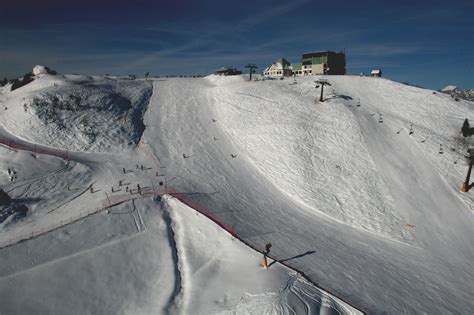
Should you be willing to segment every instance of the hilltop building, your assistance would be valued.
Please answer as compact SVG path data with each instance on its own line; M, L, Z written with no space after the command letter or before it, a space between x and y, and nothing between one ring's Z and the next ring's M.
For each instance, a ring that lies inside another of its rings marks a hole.
M303 74L302 71L302 64L300 63L295 63L291 65L291 68L293 72L293 74L299 75Z
M373 69L371 72L371 76L374 77L382 77L382 71L379 69Z
M214 71L214 74L217 75L225 76L232 75L238 75L242 74L242 71L240 71L235 68L226 67L222 67Z
M263 74L266 76L291 76L293 73L291 66L291 65L286 59L282 58L280 58L274 62L264 70Z
M326 74L333 75L342 75L346 73L346 68L345 53L341 51L338 53L331 51L320 51L316 52L310 52L302 55L301 63L290 64L286 59L282 58L279 59L274 62L263 71L263 75L268 76L277 76L306 75L322 75Z
M306 53L302 55L302 75L319 75L323 74L338 75L342 75L346 73L345 65L346 67L345 55L342 51L338 53L330 51L321 51L317 52L312 52Z

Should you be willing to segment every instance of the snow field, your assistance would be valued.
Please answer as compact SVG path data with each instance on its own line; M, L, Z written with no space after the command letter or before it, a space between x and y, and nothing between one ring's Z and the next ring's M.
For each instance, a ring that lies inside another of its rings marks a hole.
M110 214L97 214L34 239L3 250L5 260L0 269L0 295L5 302L0 305L0 311L10 314L38 313L98 314L153 314L180 313L184 314L239 313L281 314L326 312L342 314L361 314L345 303L318 290L295 273L275 263L266 271L259 267L260 255L251 250L204 217L173 198L165 196L166 201L156 202L150 198L122 204L113 208ZM137 225L137 219L141 221L141 225Z
M174 290L175 278L172 249L169 245L166 225L156 209L154 202L149 199L135 202L135 211L131 202L114 207L110 214L101 213L24 243L2 250L3 262L0 274L0 295L3 301L0 306L0 312L10 314L40 313L95 314L164 314L168 301ZM137 230L133 215L143 216L146 226L144 230Z
M470 294L474 289L474 274L469 262L474 259L472 244L474 234L471 195L458 193L460 180L464 180L463 143L457 138L462 121L473 116L472 102L456 102L447 96L381 79L344 76L327 76L332 86L325 89L325 103L314 103L320 91L314 88L315 77L297 78L297 85L290 80L246 82L243 77L209 77L202 79L174 79L155 81L143 122L145 129L139 145L135 146L129 133L119 137L126 149L113 154L69 151L70 160L91 169L97 194L86 194L50 213L9 225L8 237L72 217L102 203L111 186L117 187L119 180L126 180L132 185L152 186L157 171L170 187L193 198L225 224L233 226L238 237L260 251L267 242L274 244L269 256L305 273L314 283L373 313L468 313L474 307ZM237 290L228 286L234 268L258 280L260 256L252 252L249 259L220 259L240 252L228 245L232 240L226 233L223 239L208 229L189 230L187 226L199 224L170 207L161 208L167 233L159 238L168 244L173 275L171 291L166 303L156 302L166 311L201 309L205 312L283 312L294 309L308 309L311 300L326 300L312 287L287 274L266 278L262 291L254 292L255 282L240 295L195 289L204 286ZM14 109L0 110L3 126L11 132L0 129L0 137L33 149L36 129L17 128L25 118L22 104L12 105ZM103 78L81 78L64 76L63 84L47 88L45 93L59 87L66 91L74 90L74 83L86 93L97 88L107 94L111 87ZM58 131L50 124L41 133L46 133L44 153L59 156L65 152L58 150L75 124ZM74 148L81 150L112 150L112 137L101 135L94 146L88 146L80 136L74 137ZM133 201L130 223L137 232L146 234L150 225L137 211L146 201ZM28 89L3 94L6 103L37 92L27 85ZM108 126L107 115L118 116L111 107L96 118L97 126ZM18 162L19 174L31 174L39 165L32 161L31 170ZM130 310L155 309L134 301ZM213 304L200 304L196 295L203 293ZM132 82L119 90L142 91ZM221 272L226 285L219 284L212 275ZM136 164L148 165L153 171L139 170ZM216 242L203 248L203 241L216 238ZM34 140L28 144L15 137L18 133L19 138ZM122 167L134 171L123 175ZM191 218L204 218L192 212ZM133 127L140 126L140 115ZM239 277L235 282L245 286ZM201 241L190 246L194 239ZM10 156L5 163L10 166Z

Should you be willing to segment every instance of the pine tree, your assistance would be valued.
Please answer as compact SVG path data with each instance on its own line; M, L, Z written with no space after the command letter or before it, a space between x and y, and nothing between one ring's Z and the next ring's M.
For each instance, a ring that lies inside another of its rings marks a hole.
M470 128L471 130L470 125L468 119L466 118L461 129L462 135L465 137L467 137L471 135Z

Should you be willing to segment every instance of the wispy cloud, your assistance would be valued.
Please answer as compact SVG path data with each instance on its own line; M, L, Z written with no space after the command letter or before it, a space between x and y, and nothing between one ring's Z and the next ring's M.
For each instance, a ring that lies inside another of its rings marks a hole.
M348 53L355 55L362 55L370 57L378 57L382 56L386 57L391 56L402 55L415 53L423 50L423 47L416 45L412 46L408 45L396 44L386 44L380 43L378 44L368 44L351 47L348 49Z
M177 53L190 51L190 54L195 55L191 50L197 50L204 54L213 53L214 58L220 55L215 51L210 51L204 46L220 46L224 50L228 47L235 46L235 41L246 41L243 35L259 25L268 22L268 20L280 17L310 2L309 0L299 0L260 9L254 14L250 15L234 25L222 22L214 21L207 21L192 28L169 24L157 25L145 27L145 30L164 33L177 34L184 36L185 43L174 46L168 49L162 49L152 52L145 56L131 63L123 64L123 69L127 70L152 64L157 62L161 59L171 56ZM246 48L237 50L242 52L249 51L257 51L265 48L265 44L263 43L256 46L251 44ZM278 39L273 42L267 42L267 47L290 43L294 40L286 40Z
M286 3L278 5L272 6L269 8L262 8L254 14L250 15L239 24L240 31L246 31L253 27L269 21L271 19L273 23L275 18L281 17L290 12L306 4L310 3L310 0L297 0L295 1L290 1Z

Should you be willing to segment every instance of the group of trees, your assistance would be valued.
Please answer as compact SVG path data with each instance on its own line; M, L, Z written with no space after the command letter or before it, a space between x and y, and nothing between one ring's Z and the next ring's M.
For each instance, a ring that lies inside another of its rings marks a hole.
M15 79L11 81L12 85L11 87L11 91L13 91L33 81L34 79L33 73L32 72L28 72L21 78L23 79Z

